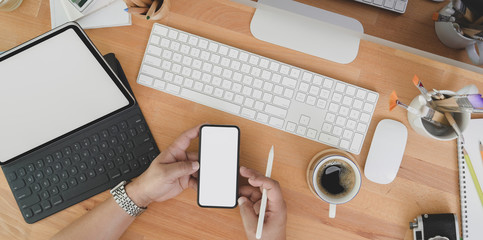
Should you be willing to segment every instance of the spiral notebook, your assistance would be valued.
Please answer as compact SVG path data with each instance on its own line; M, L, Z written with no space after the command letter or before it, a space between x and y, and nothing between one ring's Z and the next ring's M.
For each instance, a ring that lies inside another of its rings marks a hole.
M480 140L483 142L483 119L472 119L470 122L468 127L463 134L465 142L464 143L458 138L458 159L459 171L461 208L462 228L462 235L464 240L483 240L483 206L480 200L461 149L464 147L468 153L470 159L480 184L483 184L483 161L480 152L479 144Z

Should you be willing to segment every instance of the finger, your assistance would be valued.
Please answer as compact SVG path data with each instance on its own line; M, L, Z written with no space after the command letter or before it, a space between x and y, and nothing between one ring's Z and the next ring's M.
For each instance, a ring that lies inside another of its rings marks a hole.
M259 187L267 190L267 196L269 204L269 208L276 211L283 208L284 201L282 195L280 186L278 182L270 178L265 177L256 171L245 167L241 167L240 170L241 175L249 178L248 183L255 187Z
M261 206L261 201L256 201L255 203L254 201L253 208L254 210L257 215L259 215Z
M253 202L259 201L261 198L262 194L259 189L248 185L244 185L239 188L239 194L246 197L252 201Z
M189 147L192 140L198 137L201 125L200 125L188 130L183 133L169 146L167 150L171 153L177 158L181 156L176 156L180 154L180 153L185 154L186 149Z
M199 169L199 163L197 162L190 162L184 161L182 162L178 162L167 164L165 164L166 172L168 178L172 180L180 178L180 177L189 175L193 173Z
M134 6L143 7L149 7L150 4L145 3L143 0L130 0L136 5Z
M127 7L136 7L135 3L131 0L124 0L125 3Z
M241 166L240 169L240 175L246 178L255 178L257 176L263 176L259 172L253 169L248 168L244 166Z
M240 211L240 213L248 238L250 238L250 236L254 236L256 231L258 219L256 214L253 208L253 204L245 197L241 196L238 200L239 207Z
M196 178L190 177L189 181L188 186L193 189L196 190L198 189L198 180Z
M148 8L133 7L129 7L127 12L133 14L143 14L147 13L148 9Z
M187 159L190 161L199 161L199 153L197 152L188 152L187 155Z

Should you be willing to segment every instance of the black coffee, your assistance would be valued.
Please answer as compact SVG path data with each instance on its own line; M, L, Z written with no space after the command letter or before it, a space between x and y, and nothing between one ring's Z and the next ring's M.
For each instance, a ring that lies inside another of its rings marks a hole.
M317 173L317 186L323 194L333 198L341 198L347 195L354 188L355 182L355 174L352 168L349 164L341 160L336 159L325 162L319 169Z

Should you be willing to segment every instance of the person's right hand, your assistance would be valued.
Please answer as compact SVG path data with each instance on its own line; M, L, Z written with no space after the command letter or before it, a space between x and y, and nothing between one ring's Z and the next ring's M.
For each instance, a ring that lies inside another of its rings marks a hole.
M254 170L242 166L240 169L241 176L248 178L248 181L251 186L248 185L240 187L240 193L241 197L238 200L241 215L247 237L250 240L255 239L258 220L258 216L260 209L262 193L262 189L267 189L267 204L262 235L262 239L274 239L278 240L286 238L286 225L287 211L285 202L282 195L279 183L275 180L266 177Z

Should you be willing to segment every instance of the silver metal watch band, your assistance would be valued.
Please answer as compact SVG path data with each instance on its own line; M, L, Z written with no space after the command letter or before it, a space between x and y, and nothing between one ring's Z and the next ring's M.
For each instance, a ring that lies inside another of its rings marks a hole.
M143 207L140 207L135 204L127 194L125 190L125 185L128 183L125 181L123 181L113 188L110 192L113 196L115 200L121 208L125 210L130 216L136 217L142 214L147 208Z

